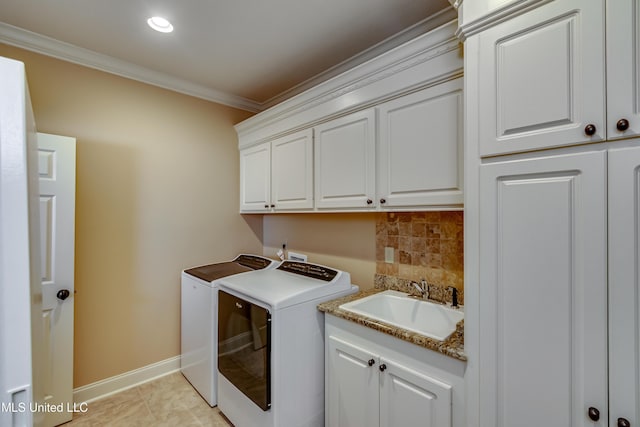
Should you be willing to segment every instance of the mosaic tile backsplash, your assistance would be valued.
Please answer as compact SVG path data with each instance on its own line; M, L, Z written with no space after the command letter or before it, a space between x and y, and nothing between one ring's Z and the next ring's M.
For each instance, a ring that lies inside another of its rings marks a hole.
M463 270L463 211L436 212L376 213L376 285L403 283L425 279L429 285L433 285L432 292L434 299L449 300L451 292L444 292L447 287L452 286L458 289L458 301L463 304L464 277ZM385 263L385 247L392 247L394 251L394 263ZM384 286L396 288L398 286Z

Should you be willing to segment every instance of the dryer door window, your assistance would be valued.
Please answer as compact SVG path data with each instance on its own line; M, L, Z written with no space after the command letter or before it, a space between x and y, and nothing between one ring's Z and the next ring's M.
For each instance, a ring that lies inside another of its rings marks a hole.
M270 357L271 349L271 316L268 310L221 290L218 294L218 369L221 374L256 404L265 411L269 409L271 405L270 391L271 387Z

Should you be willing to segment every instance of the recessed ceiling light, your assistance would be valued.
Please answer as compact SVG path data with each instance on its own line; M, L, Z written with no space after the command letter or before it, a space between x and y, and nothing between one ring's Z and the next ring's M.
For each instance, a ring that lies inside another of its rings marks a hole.
M155 30L159 32L168 33L173 31L173 26L166 18L155 16L157 17L152 17L147 20L148 25Z

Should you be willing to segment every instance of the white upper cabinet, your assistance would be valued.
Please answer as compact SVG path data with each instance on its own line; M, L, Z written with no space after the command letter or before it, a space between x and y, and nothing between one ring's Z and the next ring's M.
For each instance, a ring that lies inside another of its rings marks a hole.
M461 209L463 205L462 186L462 118L463 58L460 41L456 36L457 23L454 9L446 9L420 27L432 29L361 64L263 111L236 125L242 165L241 212L261 213L282 211L313 212ZM271 159L267 166L257 160L259 155L246 150L267 143ZM313 132L313 143L309 134L307 142L287 140L298 132ZM247 155L252 155L260 170L249 172ZM264 168L271 168L266 176Z
M371 108L333 120L315 127L315 165L314 169L315 177L315 204L318 209L346 208L365 209L375 207L375 145L376 141L375 124L375 110Z
M313 205L313 133L311 128L272 141L271 180L272 207L276 210L303 209L311 209Z
M606 138L605 91L604 0L564 0L550 2L490 28L479 35L480 52L477 79L479 99L479 127L480 155L485 156L601 141Z
M255 211L265 211L269 210L271 202L271 143L264 143L240 151L240 212Z
M608 139L626 138L640 134L640 11L640 5L637 0L608 0L607 5L607 28L606 32L607 46L607 119Z
M281 210L290 210L311 209L313 205L313 171L312 167L313 151L313 131L309 129L252 147L240 150L240 212L267 212Z
M462 122L463 100L463 79L456 79L385 103L379 106L379 133L377 197L381 207L396 207L430 205L463 205L462 180L463 126Z

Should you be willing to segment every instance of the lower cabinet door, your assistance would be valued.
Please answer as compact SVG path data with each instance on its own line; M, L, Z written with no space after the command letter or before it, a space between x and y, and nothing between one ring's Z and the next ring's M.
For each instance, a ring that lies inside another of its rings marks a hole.
M433 427L452 427L452 386L445 383L382 358L379 367L380 373L380 427L414 426Z
M557 427L604 427L608 416L607 373L607 325L606 152L595 152L551 156L481 165L480 178L480 281L479 285L480 335L479 368L480 376L480 426Z
M609 271L609 387L610 419L609 426L614 427L627 425L639 426L640 420L640 250L640 146L609 150L608 184L609 188Z
M335 427L379 427L379 357L371 352L347 343L330 335L328 344L329 346L326 394L327 403L326 426ZM399 426L404 424L395 424Z

